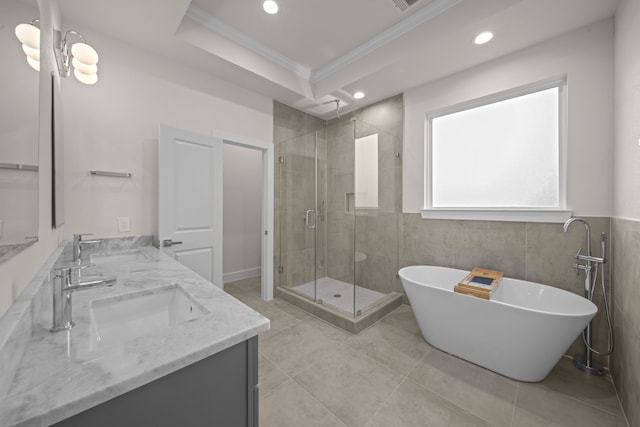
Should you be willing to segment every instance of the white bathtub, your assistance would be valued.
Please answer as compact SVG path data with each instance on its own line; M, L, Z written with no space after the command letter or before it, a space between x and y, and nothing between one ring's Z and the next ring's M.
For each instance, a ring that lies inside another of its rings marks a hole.
M597 307L590 301L577 295L557 288L526 281L504 278L488 300L453 292L453 287L467 275L468 271L436 266L411 266L400 269L399 274L424 339L432 345L444 351L513 379L530 382L540 381L545 378L571 344L597 312Z

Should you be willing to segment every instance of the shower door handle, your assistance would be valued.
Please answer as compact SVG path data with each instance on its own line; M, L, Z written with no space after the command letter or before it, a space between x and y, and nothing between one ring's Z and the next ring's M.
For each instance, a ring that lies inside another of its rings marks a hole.
M311 209L309 209L305 211L305 222L306 226L308 229L312 229L316 228L315 210ZM313 212L314 219L312 224L310 221L310 217Z

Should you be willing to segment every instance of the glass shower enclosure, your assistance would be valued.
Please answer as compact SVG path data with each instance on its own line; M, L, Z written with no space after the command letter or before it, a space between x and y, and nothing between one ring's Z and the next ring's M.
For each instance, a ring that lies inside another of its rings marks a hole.
M401 163L399 154L401 142L395 137L360 120L349 119L336 122L308 134L279 143L277 190L278 265L275 284L313 302L327 306L353 317L359 316L374 308L391 292L400 290L397 278L398 262Z

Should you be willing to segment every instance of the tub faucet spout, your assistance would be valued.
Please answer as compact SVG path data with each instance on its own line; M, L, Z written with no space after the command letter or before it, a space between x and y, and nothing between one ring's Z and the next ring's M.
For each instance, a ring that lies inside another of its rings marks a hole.
M571 217L564 223L563 228L563 232L567 232L571 224L575 222L579 222L583 224L585 228L586 250L587 251L586 256L591 257L590 230L588 223L584 219L577 217Z

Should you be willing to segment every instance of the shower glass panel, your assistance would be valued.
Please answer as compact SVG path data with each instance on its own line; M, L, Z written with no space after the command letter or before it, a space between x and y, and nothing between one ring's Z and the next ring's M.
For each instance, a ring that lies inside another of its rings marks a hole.
M318 179L317 138L316 131L280 143L278 147L279 174L278 183L279 256L277 283L281 286L288 288L311 300L316 300L316 263L318 248L316 235L319 228L318 220L322 218L317 213Z
M357 316L375 307L377 302L391 292L401 291L396 274L399 269L399 230L401 206L401 185L402 167L400 155L401 149L401 139L363 121L357 120L355 126L355 198L354 202L355 212L355 277L356 305L354 309Z
M277 284L310 300L355 317L365 313L391 292L399 290L400 286L396 277L399 265L398 261L401 164L399 153L401 149L401 140L363 121L346 119L335 122L317 131L278 144L279 174L278 189L279 270Z
M356 314L355 275L355 220L354 197L354 121L345 120L326 127L327 164L326 173L326 183L327 193L325 214L326 220L326 263L324 271L324 277L319 277L317 286L319 294L323 296L323 303L339 309L353 316Z

